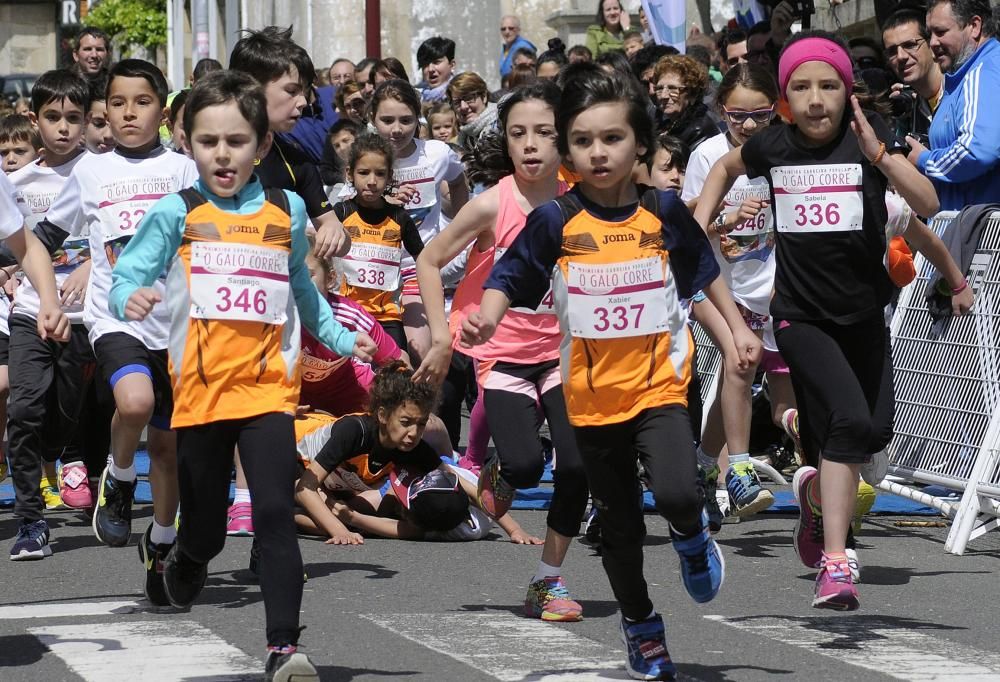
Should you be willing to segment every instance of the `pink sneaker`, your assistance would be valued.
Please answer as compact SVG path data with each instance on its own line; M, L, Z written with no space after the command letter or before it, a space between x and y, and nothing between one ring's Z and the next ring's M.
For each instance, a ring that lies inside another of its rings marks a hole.
M93 506L94 498L88 480L88 472L84 464L71 464L63 466L60 473L59 482L60 495L64 504L68 507L83 510L89 509Z
M480 474L477 493L480 506L484 511L494 519L498 519L509 511L514 499L516 490L507 483L500 475L499 458L495 456L482 470Z
M798 469L793 477L792 486L794 496L799 505L799 517L795 527L793 542L796 551L803 564L811 569L821 567L824 545L822 510L811 503L809 493L812 486L817 484L818 470L810 465Z
M839 559L830 559L823 554L823 563L816 581L815 596L811 606L815 608L851 611L859 608L859 598L857 590L853 582L849 561L846 556Z
M233 504L228 510L227 515L227 536L253 536L252 509L251 503L242 502Z

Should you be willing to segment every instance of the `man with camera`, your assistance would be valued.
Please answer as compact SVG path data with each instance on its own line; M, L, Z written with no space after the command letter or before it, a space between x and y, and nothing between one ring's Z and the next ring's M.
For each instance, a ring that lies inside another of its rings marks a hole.
M896 74L900 81L891 88L890 100L897 136L913 135L926 146L932 117L940 102L943 93L944 77L930 47L930 34L927 29L924 12L913 9L904 9L891 14L882 26L884 51L889 68Z
M911 135L905 139L911 148L907 159L932 180L937 190L942 210L959 210L968 205L1000 202L1000 92L1000 44L996 39L996 22L989 0L929 0L927 18L930 47L940 68L945 74L944 91L930 127L927 147Z

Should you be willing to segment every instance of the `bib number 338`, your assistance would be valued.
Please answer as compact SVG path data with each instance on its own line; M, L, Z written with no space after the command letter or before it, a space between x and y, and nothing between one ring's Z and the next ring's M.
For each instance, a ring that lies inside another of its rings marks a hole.
M255 245L195 242L192 246L190 287L191 295L191 316L200 319L247 321L278 325L285 322L289 291L287 254L279 250Z
M609 339L642 336L669 331L669 313L665 288L663 262L658 256L621 263L592 265L569 262L568 305L570 333L576 338Z

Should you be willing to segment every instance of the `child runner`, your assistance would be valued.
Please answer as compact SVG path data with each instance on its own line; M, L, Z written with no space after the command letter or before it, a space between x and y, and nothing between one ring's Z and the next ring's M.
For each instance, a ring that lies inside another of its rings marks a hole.
M0 239L5 241L5 248L15 258L37 290L40 303L36 324L38 334L43 339L65 340L69 333L69 321L61 309L57 293L50 257L45 249L24 225L24 217L14 201L14 189L5 175L0 174ZM11 560L38 559L51 555L48 525L42 517L41 505L37 503L38 497L38 472L36 464L35 476L24 476L23 495L16 496L15 514L20 520L15 541L10 552ZM22 492L22 480L15 480L15 487ZM36 502L28 504L32 497Z
M175 439L169 428L170 400L166 353L169 316L164 306L157 306L144 322L121 322L107 309L112 268L125 244L138 232L145 213L162 196L190 185L196 176L194 164L184 156L170 152L160 145L158 128L163 117L168 84L158 68L144 60L128 59L118 62L109 73L107 103L109 121L118 145L113 153L86 156L78 161L64 187L34 232L53 254L71 234L76 237L89 232L92 267L83 313L102 379L111 386L117 408L111 430L111 459L101 476L93 522L94 533L102 543L115 547L126 545L131 535L131 511L136 482L134 455L146 425L154 510L153 519L138 547L146 570L145 595L154 604L167 605L158 576L160 562L174 539L177 498ZM155 285L162 291L162 280Z
M267 679L319 680L306 655L297 653L303 569L295 534L292 493L296 474L294 416L299 390L299 320L339 354L369 357L374 348L367 335L351 333L335 322L304 265L306 214L301 198L281 190L266 191L253 175L254 161L267 151L270 139L265 95L248 74L222 70L199 79L187 100L184 129L200 177L194 187L163 199L150 209L141 231L123 253L115 269L109 306L120 319L144 319L165 296L150 286L166 268L171 325L170 376L174 394L173 424L178 433L178 476L183 513L177 541L164 561L163 586L171 605L185 608L195 600L206 580L208 562L222 550L226 535L226 510L234 447L238 446L254 500L253 521L262 564L261 583L267 620Z
M806 566L819 568L813 607L854 610L860 605L844 548L857 494L860 466L889 442L892 432L893 397L890 352L883 315L892 288L885 267L887 214L884 194L889 181L918 214L933 215L939 207L933 185L899 154L900 145L877 114L867 118L853 94L852 58L840 39L826 32L808 31L793 37L785 46L779 62L779 90L788 100L793 124L768 128L719 159L708 176L694 216L708 230L716 207L736 179L764 177L769 183L777 236L775 290L770 307L778 347L791 372L804 451L819 461L821 470L805 466L797 472L792 486L801 507L794 540L798 555Z
M546 543L538 569L529 583L524 609L528 616L555 621L574 621L582 619L582 606L571 598L560 569L573 537L577 535L588 497L586 478L569 422L558 369L560 336L557 318L549 296L540 306L509 311L491 341L468 351L475 358L487 420L498 453L482 470L479 483L480 505L496 519L504 515L511 506L517 488L536 487L544 471L544 451L538 433L543 417L549 423L555 450L554 493L547 519ZM495 261L504 254L524 228L528 213L567 191L567 185L556 179L561 159L556 144L555 109L560 91L552 82L543 82L515 90L500 104L499 119L502 132L498 140L487 138L486 145L495 146L494 163L505 176L465 206L447 228L429 244L417 265L421 293L432 332L433 344L418 373L418 380L442 381L449 369L451 351L464 318L479 308L483 285ZM472 243L467 275L456 293L449 331L439 269Z
M790 402L791 386L787 372L776 351L768 313L774 277L774 229L767 183L763 178L749 179L744 176L738 179L728 194L709 234L722 274L748 325L764 342L764 361L772 403L778 407ZM717 91L716 107L726 122L728 131L705 141L692 152L681 197L686 202L697 202L709 171L715 161L770 125L778 97L777 85L767 69L750 63L741 63L728 71ZM712 324L711 333L724 359L716 405L721 405L722 425L728 447L728 462L725 478L733 512L741 518L761 511L773 504L773 495L761 485L749 456L751 404L751 386L756 374L756 364L740 370L736 350L727 326ZM715 498L714 488L720 474L718 441L711 432L718 431L718 422L710 417L719 411L714 405L709 408L710 419L708 433L699 453L699 462L706 474L706 481L712 494L708 500L710 508ZM780 426L783 411L774 416Z
M108 122L106 97L107 83L107 75L102 75L89 79L90 93L90 106L88 110L84 139L86 148L91 152L97 154L103 154L112 150L115 146L115 140Z
M582 179L569 193L534 210L520 233L487 280L480 310L470 314L463 324L463 344L488 342L509 306L537 308L551 290L564 335L561 347L562 384L567 408L594 501L601 514L603 563L622 612L621 630L627 651L626 668L636 679L673 679L677 672L667 650L663 619L653 610L643 573L643 512L638 500L637 459L660 512L668 521L685 588L698 603L713 600L724 580L724 561L706 527L692 431L685 405L693 343L679 299L703 289L727 318L747 364L759 353L759 341L746 327L721 278L708 241L676 193L638 188L631 181L632 168L653 149L652 123L638 82L612 78L596 66L579 66L566 83L556 113L559 149Z
M658 189L665 190L670 189L680 192L684 184L690 153L686 145L675 137L665 133L658 135L655 144L655 151L651 158L649 168L650 184Z
M20 496L26 494L32 481L38 487L37 475L42 474L41 485L46 508L64 503L74 508L87 509L92 503L87 470L75 448L68 447L73 439L93 369L93 353L83 321L83 295L90 272L88 239L86 235L65 242L53 261L57 289L61 292L63 309L71 323L70 341L64 345L41 337L37 331L38 293L29 280L19 288L10 319L11 345L11 400L8 433L11 459ZM55 70L41 75L32 87L30 119L38 128L44 147L44 156L9 176L16 189L15 200L30 213L26 225L34 230L66 183L72 170L85 154L81 146L89 95L88 85L70 70ZM62 496L57 488L56 461L62 456L64 463ZM36 492L24 504L41 503Z
M345 226L352 239L350 251L342 258L340 266L343 277L340 294L358 303L377 320L384 330L405 354L407 347L398 298L401 286L400 264L403 259L403 248L411 258L416 258L424 246L420 233L403 207L387 204L385 197L386 191L393 183L393 150L387 140L375 134L363 134L352 146L348 163L348 179L356 193L354 197L338 203L333 207L337 217Z

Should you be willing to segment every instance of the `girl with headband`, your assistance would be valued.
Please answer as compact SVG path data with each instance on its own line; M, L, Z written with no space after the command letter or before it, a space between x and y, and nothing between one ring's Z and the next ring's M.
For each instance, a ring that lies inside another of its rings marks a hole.
M800 433L806 458L819 463L819 469L804 466L796 474L792 486L801 509L793 540L799 557L807 567L819 569L813 607L853 611L860 605L845 551L861 466L888 443L892 435L893 397L890 350L882 311L893 289L885 267L886 188L889 182L919 215L933 215L939 208L933 185L904 159L902 144L876 114L864 114L854 92L853 67L847 48L834 34L809 30L788 41L779 60L779 88L791 111L792 124L767 128L721 158L709 173L694 216L707 231L716 208L738 176L764 177L769 184L776 229L776 274L770 308L778 349L789 367L799 413Z

